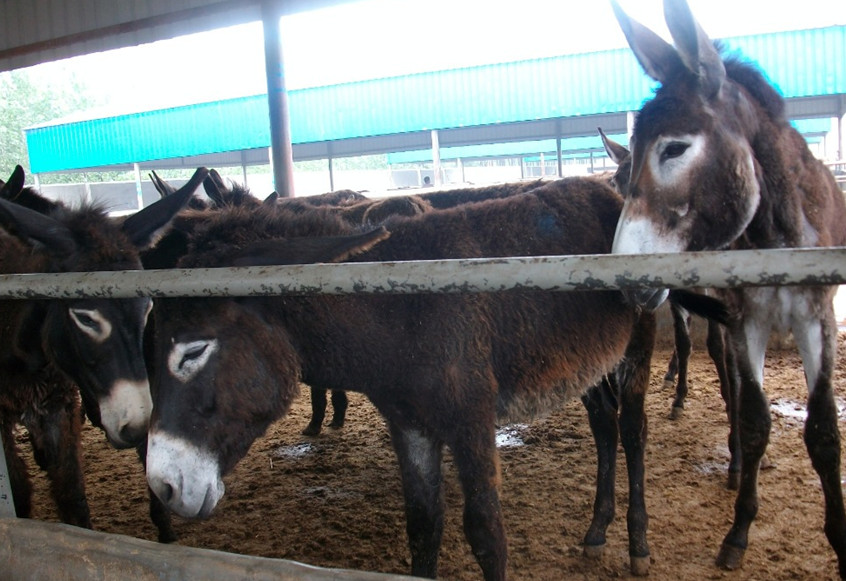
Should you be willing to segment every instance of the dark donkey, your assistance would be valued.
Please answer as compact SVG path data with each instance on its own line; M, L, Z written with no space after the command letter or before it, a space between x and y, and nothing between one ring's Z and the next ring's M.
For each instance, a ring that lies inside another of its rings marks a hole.
M153 314L156 332L152 386L154 409L148 443L147 473L150 486L178 515L207 518L224 493L223 475L228 474L270 423L286 413L302 381L319 389L361 390L386 417L402 474L413 575L435 577L443 527L442 446L452 449L465 497L464 531L487 580L506 578L506 542L499 501L500 470L495 443L496 424L539 414L570 398L583 395L598 448L598 485L593 521L585 540L588 549L599 550L614 514L614 486L618 421L629 470L629 544L632 569L638 574L648 571L643 461L646 427L643 406L654 337L654 318L626 304L618 291L572 292L511 291L491 294L341 295L156 300ZM223 210L193 232L189 253L178 265L185 268L343 261L379 261L609 252L622 200L610 187L591 180L569 179L556 182L532 196L519 196L387 221L386 228L366 233L328 213L311 212L294 217L273 208Z
M724 333L724 325L714 317L706 318L707 326L706 347L716 369L719 381L721 395L726 405L726 411L730 426L728 441L730 456L727 485L729 489L737 489L739 485L740 471L740 461L739 438L736 417L736 408L737 382L729 369L733 362L731 354L726 347ZM691 313L671 294L668 300L674 329L674 350L664 377L664 389L675 387L675 395L672 405L670 419L677 419L681 417L688 392L687 369L692 347L690 332ZM628 148L608 138L603 131L598 129L607 153L618 166L611 179L612 184L625 199L628 195L631 170L631 156Z
M381 199L368 199L346 204L337 210L340 217L353 224L368 224L374 226L395 215L411 216L435 210L446 209L469 203L473 203L506 197L527 192L544 184L546 180L537 179L529 181L513 182L477 187L457 188L411 195L402 195ZM310 393L311 397L312 415L308 424L302 433L309 436L319 435L325 418L327 405L327 395L325 390L311 388ZM343 427L349 400L343 390L333 390L331 396L333 412L329 427L337 429ZM301 203L304 211L308 207Z
M17 516L28 517L31 510L31 487L25 465L18 452L12 430L19 423L28 429L37 463L47 472L62 521L89 528L91 524L85 494L80 453L81 418L78 392L91 422L103 429L110 443L119 449L134 446L145 439L152 405L142 354L142 332L152 302L146 298L108 300L72 298L65 300L0 300L0 424ZM151 206L118 224L101 209L87 205L75 210L46 200L24 186L24 171L18 166L0 192L0 263L1 273L71 272L140 269L139 249L150 245L187 199L184 192ZM39 210L35 211L7 200L18 200Z
M755 67L736 58L722 58L682 0L664 2L667 24L675 42L675 48L613 6L626 37L646 73L662 83L654 98L645 104L637 117L632 142L632 167L629 191L614 242L615 253L679 252L693 250L844 246L846 242L846 203L829 170L811 154L802 136L787 123L783 100ZM717 564L728 569L740 568L748 541L748 531L758 509L757 480L760 462L768 442L771 423L768 401L762 388L765 353L770 330L792 331L803 362L809 393L804 438L812 463L821 480L825 501L825 533L837 556L840 576L846 579L846 529L840 469L841 446L832 383L835 366L837 330L832 301L836 286L738 288L720 293L741 316L728 326L727 339L735 358L740 387L738 411L742 461L740 487L735 506L735 519L717 557ZM632 295L641 304L656 306L662 293L643 292Z

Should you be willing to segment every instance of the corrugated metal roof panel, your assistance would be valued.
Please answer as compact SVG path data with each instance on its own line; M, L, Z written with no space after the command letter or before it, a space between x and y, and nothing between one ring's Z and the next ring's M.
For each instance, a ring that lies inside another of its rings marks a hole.
M270 140L267 118L267 99L262 95L155 111L27 129L26 134L32 172L37 173L118 164L254 148L267 146Z
M784 97L789 98L846 93L846 26L835 26L825 28L736 37L724 40L727 48L737 50L759 66L779 89Z
M630 50L620 49L426 73L290 91L289 100L292 143L303 144L425 131L575 117L637 110L652 95L653 83L643 74ZM198 105L27 129L31 170L36 173L181 157L270 146L266 97L261 95ZM846 25L821 29L785 32L726 39L727 46L755 59L786 98L846 94Z

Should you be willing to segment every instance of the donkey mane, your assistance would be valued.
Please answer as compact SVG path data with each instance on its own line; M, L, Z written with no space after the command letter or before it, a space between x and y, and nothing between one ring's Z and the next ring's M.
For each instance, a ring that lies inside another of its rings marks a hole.
M106 263L110 264L109 269L113 269L122 262L127 270L140 268L138 250L122 232L119 223L111 219L103 205L97 202L80 206L78 210L72 211L63 206L58 206L52 211L48 215L66 226L72 234L78 250L64 261L61 267L74 271L98 270ZM80 261L80 257L89 257L88 261Z
M775 121L787 121L785 115L785 102L755 63L737 52L722 57L728 78L744 88L754 100L761 105L769 117ZM714 45L723 55L724 51L722 44L718 42Z

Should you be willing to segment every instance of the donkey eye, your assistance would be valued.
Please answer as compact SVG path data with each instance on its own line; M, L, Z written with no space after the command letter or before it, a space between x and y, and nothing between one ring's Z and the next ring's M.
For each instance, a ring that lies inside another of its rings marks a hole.
M193 344L188 346L183 354L180 364L180 368L190 361L200 359L209 347L208 343L203 343L199 344Z
M690 144L683 142L675 141L667 144L661 153L661 161L665 161L671 159L679 157L685 153L690 146Z
M99 324L90 316L83 311L75 310L72 312L76 321L79 325L87 327L95 331L99 331Z
M86 335L96 342L101 342L106 340L111 334L111 324L98 310L94 309L90 310L86 309L72 308L68 310L71 318L78 328Z
M168 359L168 369L173 377L184 383L189 381L196 375L208 364L209 360L218 349L218 342L215 338L211 340L199 340L187 342L174 343Z

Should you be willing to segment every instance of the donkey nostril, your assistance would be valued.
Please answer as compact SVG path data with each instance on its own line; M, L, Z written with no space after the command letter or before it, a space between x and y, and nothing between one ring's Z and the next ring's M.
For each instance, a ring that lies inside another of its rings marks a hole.
M122 441L126 443L127 447L134 447L140 444L146 437L147 431L146 427L141 427L131 424L126 424L120 428L119 435Z
M171 485L167 483L163 483L159 490L157 495L159 496L160 500L166 504L170 502L173 497L174 493L174 489Z

